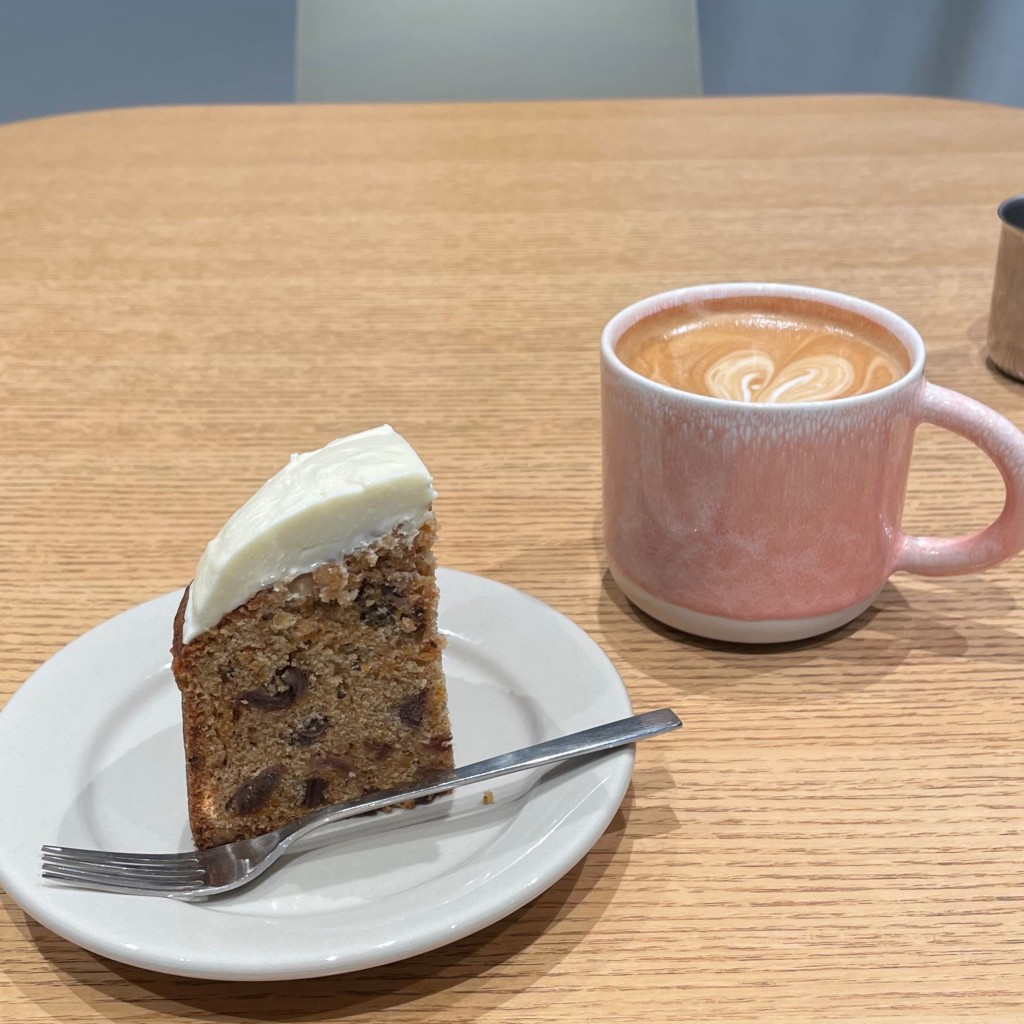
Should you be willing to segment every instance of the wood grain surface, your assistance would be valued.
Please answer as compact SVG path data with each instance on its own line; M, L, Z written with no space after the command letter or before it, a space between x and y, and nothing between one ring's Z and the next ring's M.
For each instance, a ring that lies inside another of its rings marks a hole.
M739 649L675 635L630 609L608 577L601 553L598 332L620 306L667 287L718 280L778 280L840 289L886 305L918 325L929 347L929 378L988 403L1024 427L1024 388L986 365L984 340L1002 197L1024 189L1024 111L925 99L807 97L481 105L216 107L120 110L39 120L0 127L0 566L0 701L61 646L114 613L187 582L206 540L288 454L387 421L415 444L437 480L441 563L515 584L569 615L604 646L641 710L671 704L686 722L684 732L640 746L634 780L621 812L590 854L550 891L507 919L449 947L381 969L303 983L241 984L179 980L101 959L46 931L0 894L0 1020L26 1022L275 1020L562 1022L631 1021L1024 1022L1024 699L1024 561L952 581L895 577L873 610L835 636L779 649ZM934 533L968 532L993 518L1003 500L999 476L983 456L957 437L924 427L918 435L905 526Z

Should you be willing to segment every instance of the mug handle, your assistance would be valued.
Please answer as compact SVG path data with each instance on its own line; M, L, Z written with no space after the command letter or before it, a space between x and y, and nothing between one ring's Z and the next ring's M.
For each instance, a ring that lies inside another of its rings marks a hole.
M969 440L989 456L1001 473L1006 491L1004 506L997 519L980 532L962 537L942 538L901 533L897 540L897 556L895 569L926 576L948 576L980 571L1002 562L1024 548L1024 435L1009 421L984 405L957 392L925 382L918 412L919 419L951 431Z

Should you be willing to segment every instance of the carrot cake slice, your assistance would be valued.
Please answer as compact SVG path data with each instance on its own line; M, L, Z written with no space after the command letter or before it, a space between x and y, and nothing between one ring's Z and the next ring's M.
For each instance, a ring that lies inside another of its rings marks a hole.
M317 451L295 456L230 518L206 549L175 617L171 667L181 692L190 823L196 846L206 848L267 832L322 806L355 798L372 790L425 781L454 766L437 620L438 593L432 545L436 529L432 505L435 494L429 473L409 444L388 425L334 441Z

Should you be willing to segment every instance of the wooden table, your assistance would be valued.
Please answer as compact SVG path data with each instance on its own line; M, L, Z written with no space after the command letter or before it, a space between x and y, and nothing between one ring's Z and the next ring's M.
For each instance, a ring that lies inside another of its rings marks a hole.
M14 1021L286 1020L931 1022L1024 1020L1024 699L1024 562L950 581L897 577L858 624L822 641L758 651L692 641L638 616L611 584L601 553L597 335L610 314L636 298L677 285L727 279L793 281L847 291L891 307L922 329L933 381L966 391L1024 426L1024 389L985 365L984 336L1001 198L1024 188L1024 111L925 99L800 98L485 105L237 107L121 110L40 120L0 127L0 417L1 701L58 648L102 619L187 581L206 540L287 454L387 420L411 439L436 476L441 563L515 584L568 614L606 648L640 709L671 704L686 721L685 733L640 747L633 785L614 823L588 856L551 890L509 918L449 947L382 969L313 981L258 985L179 980L100 959L47 932L0 895L0 1019ZM988 521L1001 505L1000 479L984 457L953 435L921 429L905 525L953 534Z

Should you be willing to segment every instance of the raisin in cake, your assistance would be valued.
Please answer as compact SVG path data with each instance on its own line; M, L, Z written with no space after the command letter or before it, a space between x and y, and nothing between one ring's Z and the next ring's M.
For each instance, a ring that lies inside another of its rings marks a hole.
M182 700L190 822L195 842L201 849L263 833L322 806L354 798L369 791L428 779L453 764L437 618L431 478L412 448L388 426L334 441L318 451L296 456L232 516L204 553L175 618L172 666Z

